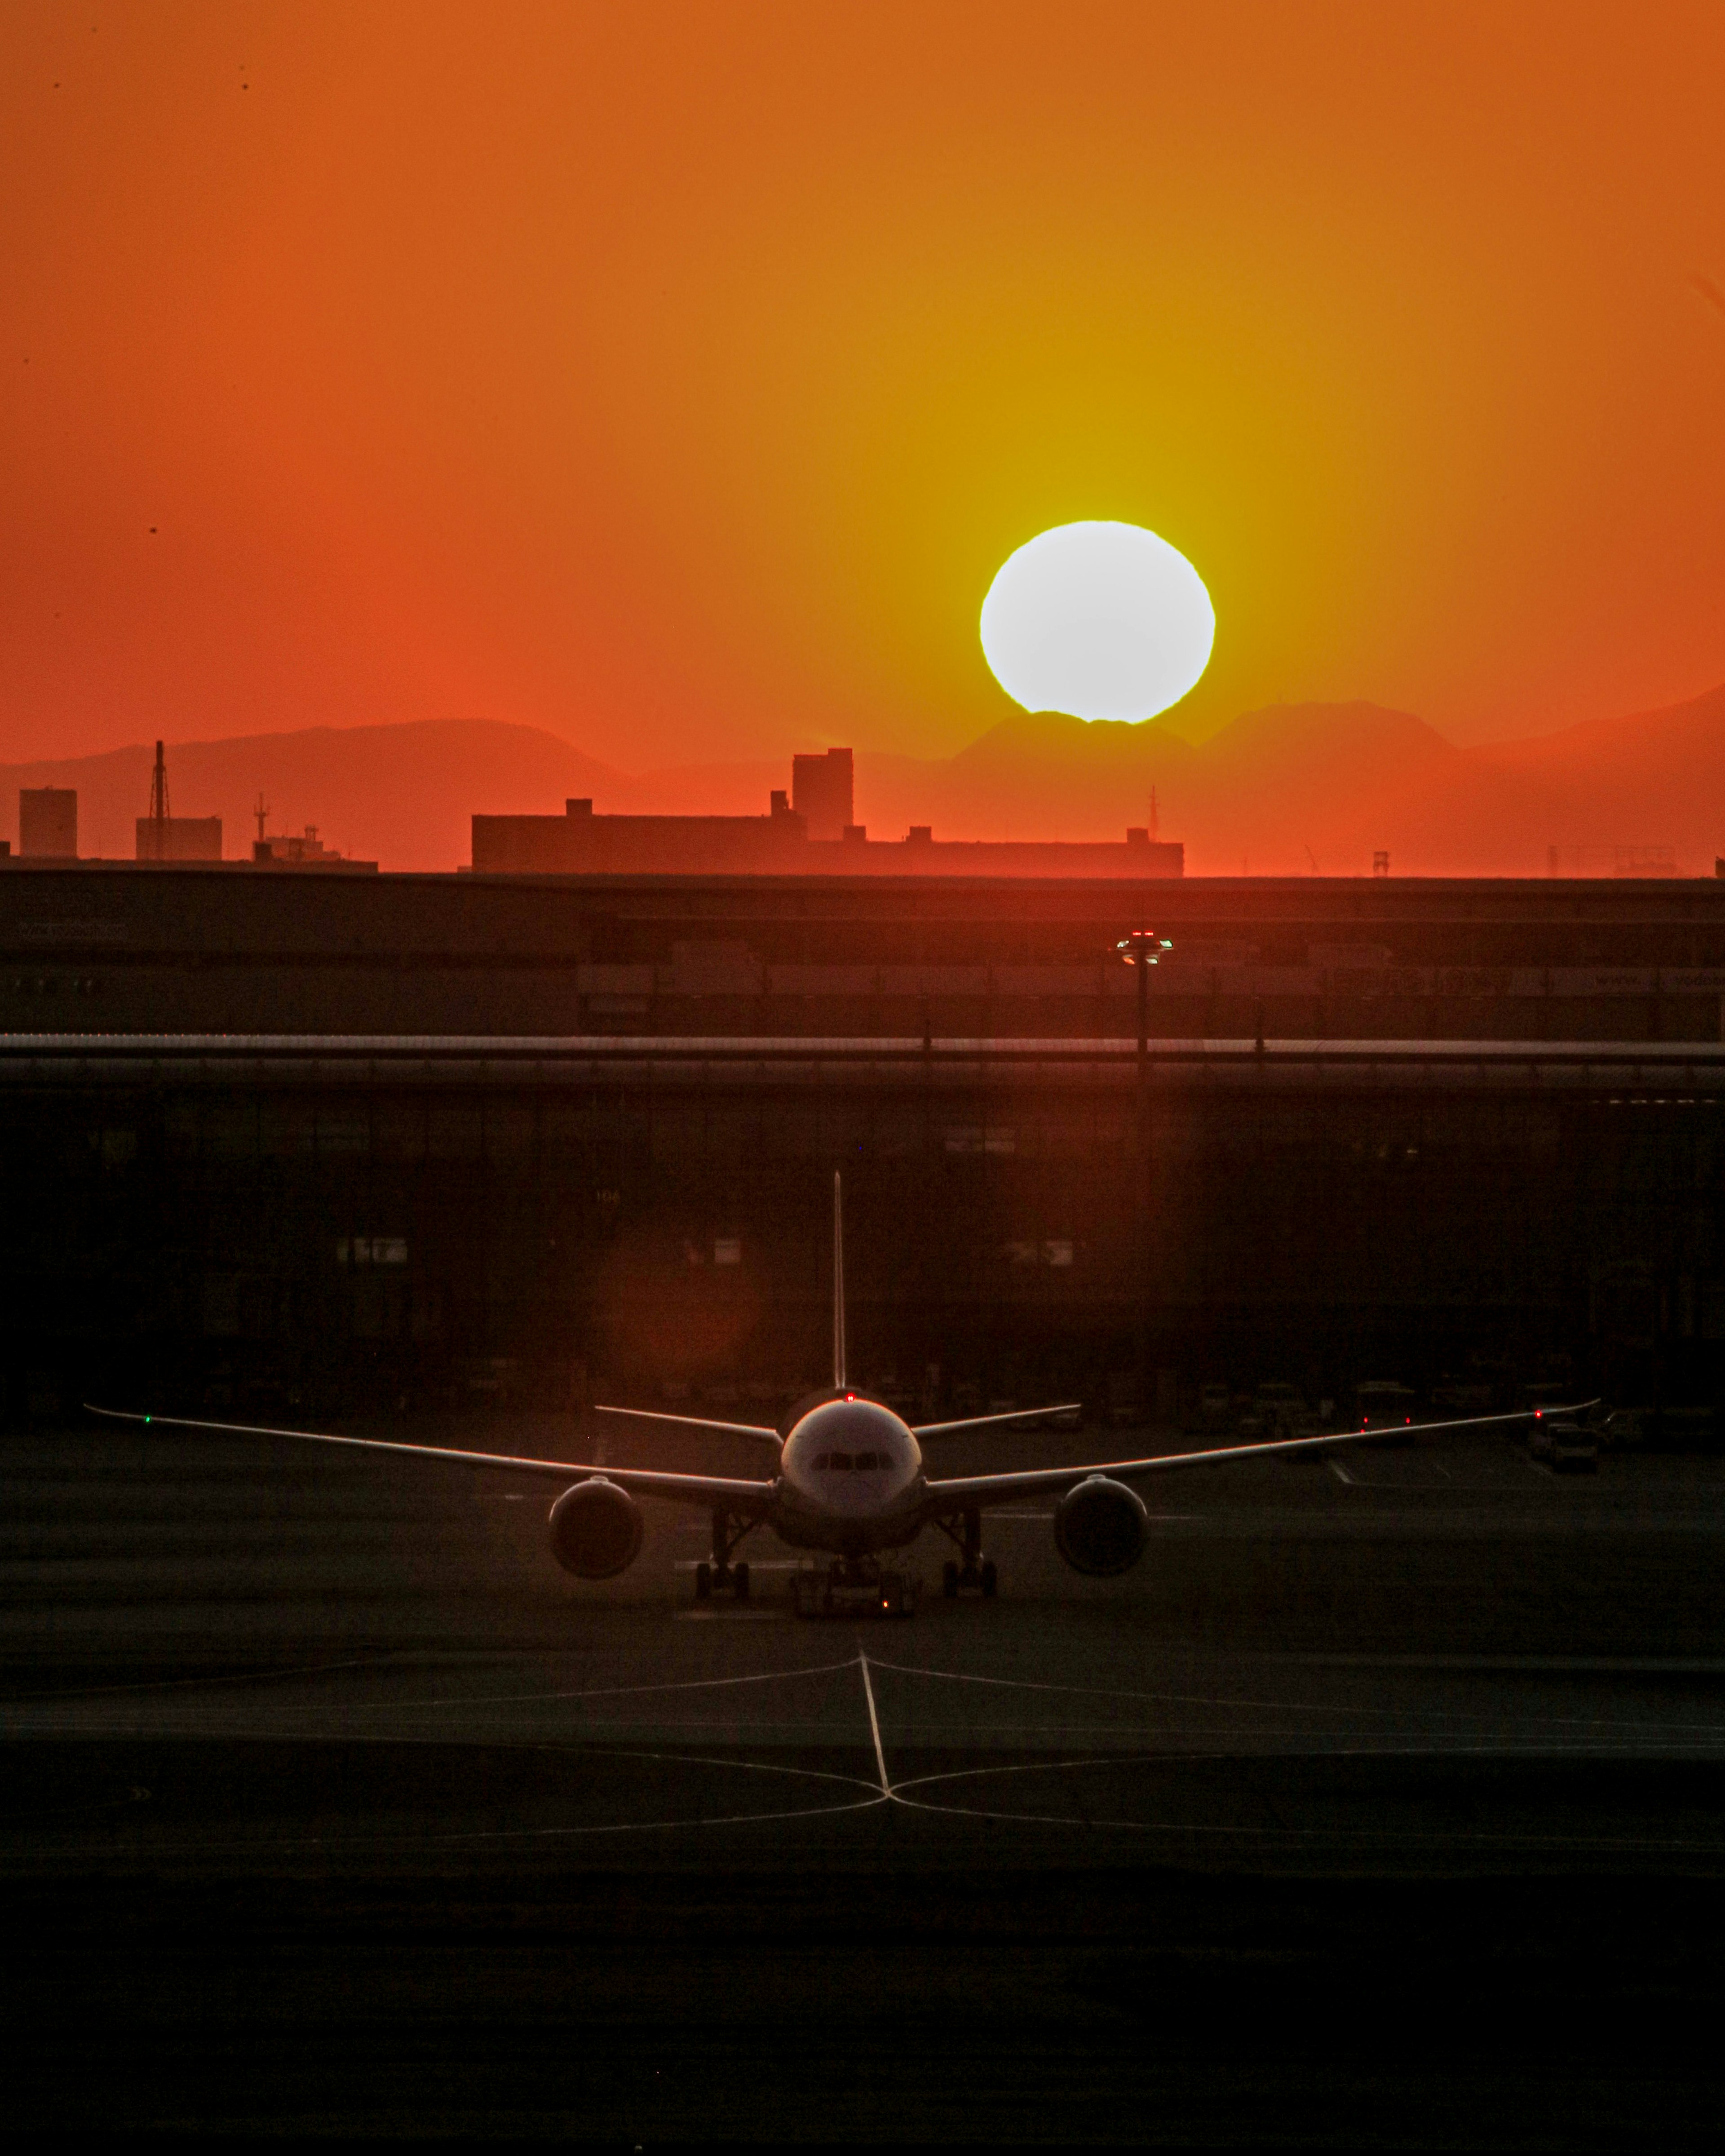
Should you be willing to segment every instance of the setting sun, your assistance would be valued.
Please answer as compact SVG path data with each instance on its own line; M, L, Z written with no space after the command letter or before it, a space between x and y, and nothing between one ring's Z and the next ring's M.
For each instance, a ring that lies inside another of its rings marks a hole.
M1090 721L1142 721L1168 709L1187 694L1204 674L1214 641L1215 618L1208 592L1196 570L1178 551L1147 529L1116 521L1082 521L1047 530L1009 556L991 584L981 613L981 639L989 665L1008 694L1027 710L1058 711Z

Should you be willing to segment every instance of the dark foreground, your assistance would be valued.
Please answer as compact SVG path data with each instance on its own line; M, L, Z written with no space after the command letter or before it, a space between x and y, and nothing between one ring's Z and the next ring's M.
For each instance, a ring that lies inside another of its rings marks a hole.
M1354 1481L1286 1466L1178 1483L1143 1572L1106 1589L1063 1575L1037 1517L1000 1522L1001 1602L932 1606L908 1625L800 1625L769 1589L759 1609L691 1615L682 1582L700 1540L662 1514L634 1573L605 1595L564 1584L540 1553L542 1499L371 1463L312 1477L300 1458L155 1441L128 1454L81 1437L10 1441L0 1594L0 1882L9 2123L17 2130L762 2139L1125 2140L1208 2144L1679 2148L1717 2141L1725 1983L1725 1655L1717 1655L1722 1473L1705 1463L1615 1460L1586 1487L1553 1483L1503 1446L1449 1455L1371 1455Z
M8 1895L13 2128L547 2135L622 2140L916 2138L1537 2148L1717 2145L1721 1896L1664 1880L1602 1885L1585 1876L1450 1884L1189 1876L1142 1864L1081 1870L1010 1862L957 1878L906 1868L742 1870L720 1858L704 1866L466 1881L441 1875L375 1884L208 1879L191 1888L141 1879L118 1895L69 1881Z

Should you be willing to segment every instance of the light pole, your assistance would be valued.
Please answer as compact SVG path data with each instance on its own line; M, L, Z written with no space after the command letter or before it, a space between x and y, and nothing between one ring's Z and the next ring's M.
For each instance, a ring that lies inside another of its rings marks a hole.
M1136 929L1118 941L1115 948L1126 963L1137 970L1137 1043L1141 1090L1147 1062L1148 1028L1147 972L1173 948L1170 940L1158 936L1153 929Z
M1137 1297L1136 1350L1137 1380L1141 1417L1147 1413L1148 1383L1148 1312L1152 1281L1150 1122L1148 1087L1148 971L1173 948L1170 941L1150 928L1131 930L1114 947L1125 963L1137 968L1137 1089L1135 1127L1137 1223L1139 1249L1139 1285Z

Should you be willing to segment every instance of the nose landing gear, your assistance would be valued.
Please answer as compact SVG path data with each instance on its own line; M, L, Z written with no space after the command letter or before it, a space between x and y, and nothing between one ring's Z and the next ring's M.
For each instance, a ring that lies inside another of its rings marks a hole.
M968 1509L955 1522L948 1519L936 1522L962 1553L962 1563L948 1560L942 1567L942 1590L945 1599L956 1599L963 1594L975 1594L988 1600L996 1598L999 1575L993 1560L983 1556L981 1548L981 1521L979 1510Z
M750 1567L746 1560L732 1565L703 1561L696 1567L695 1593L696 1600L704 1602L711 1599L715 1592L731 1594L737 1602L748 1600L750 1594Z

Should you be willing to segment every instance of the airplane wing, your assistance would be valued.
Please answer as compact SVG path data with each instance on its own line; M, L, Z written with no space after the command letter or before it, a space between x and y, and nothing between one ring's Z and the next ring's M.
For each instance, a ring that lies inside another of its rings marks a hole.
M610 1415L631 1417L693 1428L716 1433L747 1437L772 1443L776 1449L782 1446L781 1433L771 1427L725 1421L714 1419L597 1404L593 1412Z
M1063 1491L1095 1475L1127 1481L1171 1469L1216 1464L1258 1456L1286 1455L1384 1438L1388 1433L1381 1427L1299 1439L1272 1440L1127 1460L928 1481L924 1487L932 1508L987 1506L990 1502ZM1406 1430L1397 1425L1394 1434L1426 1435L1532 1420L1540 1416L1580 1413L1599 1403L1589 1400L1572 1407L1557 1407L1416 1424Z
M1030 1422L1051 1415L1081 1413L1081 1403L1072 1403L978 1416L913 1427L915 1435L919 1439L959 1434L981 1429Z
M567 1483L596 1475L633 1493L708 1507L722 1504L742 1511L765 1507L772 1494L773 1481L695 1476L662 1471L568 1463L273 1427L249 1425L107 1409L85 1403L86 1411L104 1418L146 1425L299 1440L403 1455L483 1468L545 1476Z

